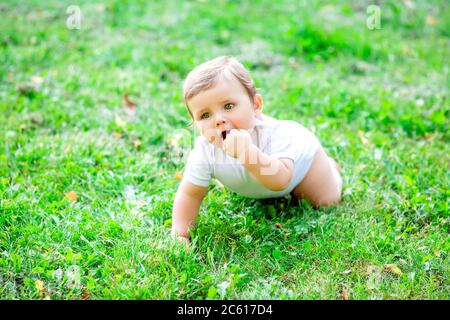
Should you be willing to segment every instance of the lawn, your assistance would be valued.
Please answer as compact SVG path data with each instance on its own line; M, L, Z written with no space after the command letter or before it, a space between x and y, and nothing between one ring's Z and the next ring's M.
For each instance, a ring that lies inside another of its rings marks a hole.
M447 1L269 1L104 1L1 1L0 12L0 299L450 299L449 238L449 112L450 7ZM188 71L203 61L225 54L237 57L250 71L264 99L264 112L277 118L295 120L316 133L329 154L340 162L344 183L343 202L335 207L315 210L305 201L297 203L288 198L260 201L237 196L214 181L203 204L189 250L170 239L172 201L195 134L182 101L181 84ZM367 7L374 2L381 6L380 29L367 28ZM69 28L67 8L75 3L81 11L80 29Z

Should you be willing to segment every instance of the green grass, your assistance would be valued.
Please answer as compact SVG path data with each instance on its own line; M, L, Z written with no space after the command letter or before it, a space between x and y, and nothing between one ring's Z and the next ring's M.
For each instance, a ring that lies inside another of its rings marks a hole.
M366 8L372 1L355 1L220 1L213 5L206 1L106 1L101 5L77 0L83 14L81 30L66 29L66 8L73 2L51 1L3 1L0 10L0 299L341 299L346 284L349 299L450 299L449 246L449 105L450 9L447 1L381 1L381 30L366 29ZM182 103L181 84L187 72L202 61L224 54L235 55L249 68L264 99L265 114L298 121L315 132L329 152L343 166L344 194L341 206L314 211L305 201L297 205L289 199L257 201L235 195L214 183L201 210L189 251L170 240L171 206L178 182L173 175L181 170L192 139L189 117ZM122 112L122 94L127 93L138 105L134 119ZM73 203L64 196L73 190L79 198ZM401 269L401 275L387 270L390 263Z

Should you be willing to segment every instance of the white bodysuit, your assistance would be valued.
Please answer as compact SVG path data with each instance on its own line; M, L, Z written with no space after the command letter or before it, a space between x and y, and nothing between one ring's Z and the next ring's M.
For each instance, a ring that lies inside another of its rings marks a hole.
M256 120L255 128L251 133L252 140L262 152L275 157L292 159L294 163L294 172L288 187L281 191L272 191L262 186L244 167L239 160L228 155L221 149L208 142L202 135L196 139L194 148L189 155L183 176L188 182L198 186L208 186L212 178L216 178L225 186L236 193L253 198L263 198L282 197L288 194L303 180L311 165L314 157L320 146L319 142L313 133L296 122L288 120L277 120L271 117L263 115ZM270 173L270 167L265 167L266 173Z

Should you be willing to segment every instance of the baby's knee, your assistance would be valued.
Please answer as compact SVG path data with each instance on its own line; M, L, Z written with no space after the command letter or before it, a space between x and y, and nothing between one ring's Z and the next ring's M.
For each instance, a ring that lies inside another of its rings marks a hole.
M336 193L331 193L312 200L312 205L317 208L318 207L324 207L333 206L339 204L341 200L341 193L339 192L334 192Z
M342 196L342 183L340 180L339 183L333 189L326 191L328 192L323 193L319 196L316 197L311 201L314 207L324 207L336 205L340 203Z

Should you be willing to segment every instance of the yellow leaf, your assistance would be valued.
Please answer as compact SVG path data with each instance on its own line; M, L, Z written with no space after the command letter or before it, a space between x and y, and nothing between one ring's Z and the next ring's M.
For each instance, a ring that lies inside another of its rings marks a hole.
M344 299L345 300L349 300L348 289L348 288L347 284L344 284L343 287L342 292L342 296Z
M426 23L429 25L435 25L437 23L437 19L434 16L428 15L426 19Z
M36 280L35 283L35 285L37 289L40 293L44 293L46 290L44 286L44 282L40 280Z
M178 171L174 174L174 178L178 181L181 181L183 177L181 173Z
M121 127L125 127L126 125L126 123L120 116L116 115L115 117L115 121L117 125L117 126Z
M75 192L73 191L68 192L65 196L68 199L72 202L73 202L77 201L77 196Z
M134 146L136 149L140 149L140 148L142 144L140 140L138 139L137 138L134 142Z
M364 169L366 168L366 165L365 164L360 164L356 166L356 167L357 172L361 172L365 170Z
M398 276L401 276L403 274L401 270L397 265L393 264L386 264L385 266L384 264L384 269L389 272Z
M359 130L358 133L359 136L363 144L367 146L370 144L369 140L366 138L363 131Z
M440 251L436 249L432 249L432 251L436 257L440 257L441 256L441 252Z
M122 134L119 132L114 132L113 134L113 138L117 140L121 139L122 138Z

